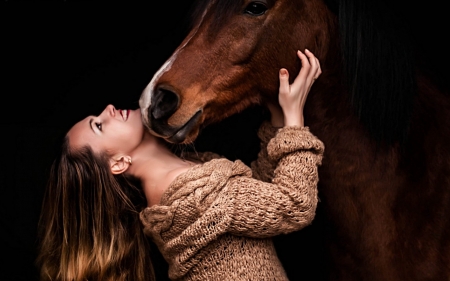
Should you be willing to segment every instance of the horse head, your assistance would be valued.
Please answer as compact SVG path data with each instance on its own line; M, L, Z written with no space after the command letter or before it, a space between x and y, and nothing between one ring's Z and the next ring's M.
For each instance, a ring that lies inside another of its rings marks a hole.
M320 59L323 66L329 63L326 59L331 45L330 41L336 32L329 23L335 18L322 1L308 0L304 1L274 0L244 0L240 1L216 0L198 3L191 31L172 55L157 72L142 94L139 102L144 123L153 133L173 143L188 143L194 141L203 126L219 121L248 107L270 101L275 102L278 91L278 72L281 67L286 67L292 75L298 73L301 63L296 57L296 51L308 48Z

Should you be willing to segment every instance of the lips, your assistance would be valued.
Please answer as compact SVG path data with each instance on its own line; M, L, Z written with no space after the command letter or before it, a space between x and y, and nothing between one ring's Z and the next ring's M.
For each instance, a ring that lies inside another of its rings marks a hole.
M129 117L130 111L129 109L125 110L121 110L120 108L119 112L121 115L124 121L127 121L128 117Z

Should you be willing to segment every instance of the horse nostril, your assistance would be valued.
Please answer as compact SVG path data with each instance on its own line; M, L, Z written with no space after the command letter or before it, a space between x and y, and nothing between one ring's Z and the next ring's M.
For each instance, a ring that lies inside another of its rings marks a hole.
M177 94L169 90L165 89L161 87L158 87L155 92L152 99L151 106L151 114L154 119L160 119L165 117L169 117L176 110L178 106L179 98Z

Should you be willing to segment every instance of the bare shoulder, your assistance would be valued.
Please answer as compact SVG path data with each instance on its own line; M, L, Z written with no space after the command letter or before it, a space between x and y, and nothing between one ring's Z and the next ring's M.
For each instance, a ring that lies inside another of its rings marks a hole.
M161 198L164 193L170 186L175 180L177 177L185 173L192 167L197 163L189 162L184 165L179 165L169 170L156 181L152 181L151 183L146 183L145 185L146 195L148 191L147 199L148 203L148 207L160 203Z
M166 189L170 186L173 181L179 176L185 173L195 165L195 163L191 162L186 162L186 165L182 165L168 171L166 177L164 177L161 183L165 188Z

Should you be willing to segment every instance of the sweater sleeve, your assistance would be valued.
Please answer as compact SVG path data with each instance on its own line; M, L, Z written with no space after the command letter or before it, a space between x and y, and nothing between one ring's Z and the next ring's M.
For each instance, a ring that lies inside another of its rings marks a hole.
M273 127L269 121L264 121L261 125L258 131L258 136L260 140L260 152L259 152L256 160L252 162L250 166L252 170L253 176L256 179L261 180L266 182L270 182L273 178L273 173L277 165L277 161L269 158L267 150L267 146L270 140L274 137L278 130L278 128Z
M318 200L318 166L321 165L324 149L323 143L309 131L309 127L287 127L279 129L275 137L271 139L267 147L267 155L270 161L274 161L278 163L274 171L274 176L271 183L263 182L252 178L240 177L235 178L228 191L233 199L228 206L229 208L227 212L229 217L228 232L238 235L262 238L299 230L310 224L314 218Z

